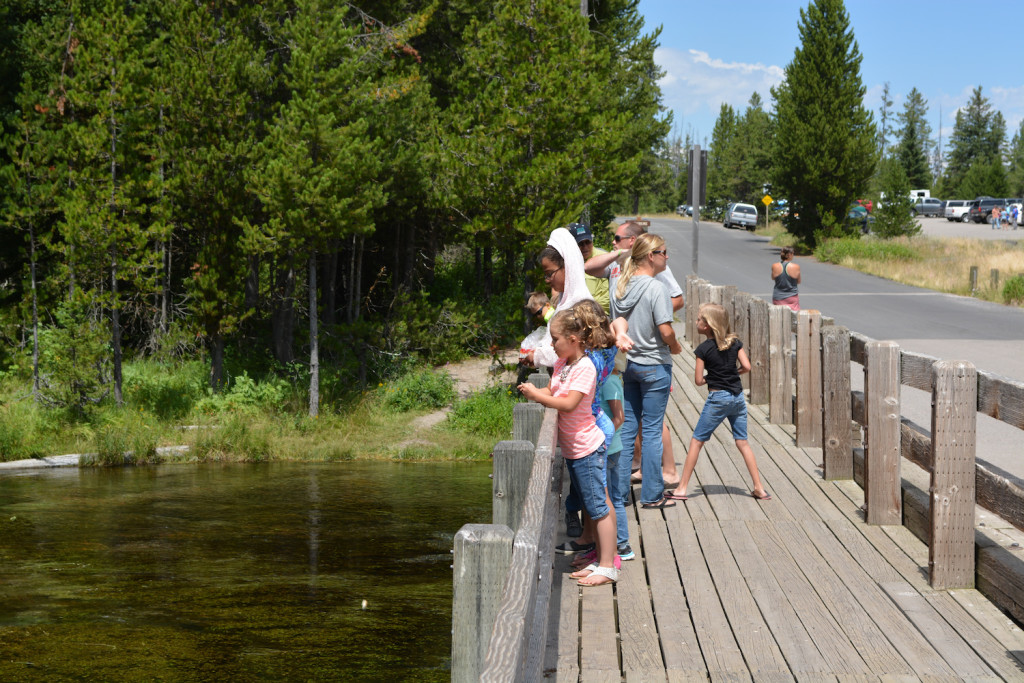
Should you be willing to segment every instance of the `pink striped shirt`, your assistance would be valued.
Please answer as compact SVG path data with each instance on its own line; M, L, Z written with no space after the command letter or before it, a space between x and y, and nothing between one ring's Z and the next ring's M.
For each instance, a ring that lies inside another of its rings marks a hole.
M571 367L565 382L560 381L560 374L566 363L565 359L559 358L554 367L550 387L554 397L567 397L570 391L578 391L584 395L574 410L558 412L558 422L559 444L563 457L570 459L578 459L591 454L603 444L605 439L604 434L596 424L591 407L596 390L597 376L596 368L588 357L584 356Z

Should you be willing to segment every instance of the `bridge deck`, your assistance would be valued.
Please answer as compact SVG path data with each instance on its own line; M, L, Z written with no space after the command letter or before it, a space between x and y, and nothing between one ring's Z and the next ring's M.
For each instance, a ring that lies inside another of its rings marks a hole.
M625 563L616 586L580 589L569 576L569 558L556 556L545 670L548 679L571 681L926 680L1024 680L1024 632L976 590L936 591L928 586L928 549L904 527L866 526L862 520L863 491L853 481L829 482L822 480L820 449L795 448L792 426L770 425L763 407L750 406L749 433L764 484L774 500L760 502L749 496L749 475L724 425L705 446L690 488L691 499L663 511L627 508L636 560ZM704 399L692 382L693 356L688 348L675 360L675 382L667 412L678 462L682 461Z

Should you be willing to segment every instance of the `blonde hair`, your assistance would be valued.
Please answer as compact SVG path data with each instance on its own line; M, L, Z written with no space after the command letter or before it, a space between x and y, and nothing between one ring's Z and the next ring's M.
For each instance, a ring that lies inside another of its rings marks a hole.
M576 335L580 340L581 345L583 345L584 327L580 320L574 313L572 309L565 309L555 314L549 322L549 330L565 336Z
M526 306L529 311L532 311L538 308L542 308L550 303L548 296L543 292L536 291L530 293Z
M585 349L590 350L606 349L614 345L614 336L611 330L610 320L602 307L593 300L585 299L575 304L570 310L583 327L581 338Z
M623 272L618 281L615 295L618 299L625 295L630 280L634 275L638 265L643 262L652 251L664 248L665 243L663 238L655 234L646 233L638 236L633 244L629 258L626 262Z
M738 337L735 333L731 332L729 318L723 306L712 303L704 303L699 306L699 314L711 330L719 351L727 351Z

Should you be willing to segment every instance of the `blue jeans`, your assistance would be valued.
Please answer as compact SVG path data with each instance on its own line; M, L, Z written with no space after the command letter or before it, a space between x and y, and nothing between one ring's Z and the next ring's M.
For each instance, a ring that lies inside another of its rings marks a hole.
M598 415L595 419L597 425L605 435L605 441L604 446L607 451L615 431L614 425L611 420L603 411L599 411ZM579 493L570 477L570 489L565 501L565 507L568 512L577 513L582 509L582 504Z
M603 444L592 453L581 458L565 459L570 476L571 484L575 485L582 500L584 510L591 519L596 521L602 519L609 514L609 509L606 504L606 461L605 448Z
M642 436L641 461L642 481L640 503L654 503L662 498L664 487L661 464L663 451L662 428L671 385L671 365L640 365L630 360L623 375L624 407L625 420L621 429L621 438L624 451L631 451L638 431Z
M629 542L628 524L625 509L629 498L632 455L632 448L628 452L624 449L607 455L607 484L609 496L616 514L617 534L617 546L621 547Z
M724 420L728 418L732 431L734 440L747 440L747 414L745 398L742 392L736 395L724 390L716 390L709 393L694 431L693 438L698 441L705 442L709 440L713 432Z

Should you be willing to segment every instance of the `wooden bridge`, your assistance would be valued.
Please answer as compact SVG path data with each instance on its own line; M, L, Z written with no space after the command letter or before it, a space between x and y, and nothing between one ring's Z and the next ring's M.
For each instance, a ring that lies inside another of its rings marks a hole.
M616 585L582 589L568 576L570 559L550 552L563 537L560 492L568 479L554 453L554 415L523 404L517 415L517 441L501 442L495 452L495 525L467 525L456 537L452 680L664 681L803 680L813 681L1024 680L1024 633L1005 612L1019 614L1023 536L1012 524L974 504L974 471L969 490L970 577L944 568L966 558L943 557L950 504L938 478L905 458L896 470L898 502L875 507L898 510L895 523L868 524L864 489L864 451L857 426L845 447L858 478L826 479L825 448L799 445L799 427L770 419L775 402L750 406L748 432L771 501L752 499L747 472L727 429L719 429L705 447L689 489L690 499L666 510L640 509L635 503L627 509L636 560L625 562ZM675 360L673 389L666 417L681 461L707 393L693 384L693 341ZM913 449L913 426L897 421L896 454ZM862 423L871 416L870 402L854 394L849 410ZM766 363L791 356L785 341L767 350ZM975 588L949 588L951 575L970 587L977 582L1001 607ZM722 292L693 290L689 301L713 299ZM799 390L802 370L783 364ZM929 531L924 518L948 515ZM789 417L802 414L798 398ZM1004 383L1003 395L1020 389ZM1015 491L1001 493L1018 502ZM678 328L693 333L688 321Z

